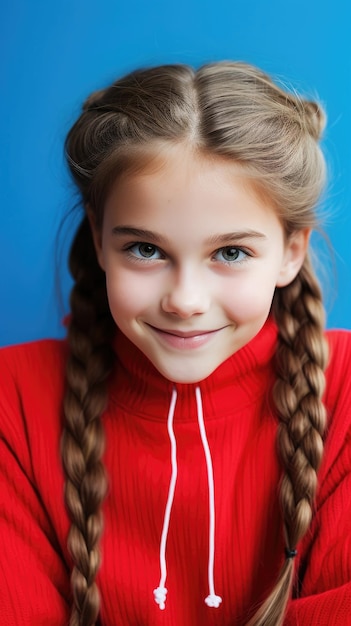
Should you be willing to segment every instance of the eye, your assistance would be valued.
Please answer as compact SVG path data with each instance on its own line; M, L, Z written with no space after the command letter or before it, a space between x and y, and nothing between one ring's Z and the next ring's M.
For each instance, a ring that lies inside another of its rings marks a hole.
M128 252L132 255L138 258L145 259L158 259L162 258L161 253L157 247L151 244L142 242L144 243L139 243L131 245L128 249Z
M239 263L245 261L249 254L240 248L233 246L228 246L219 249L215 254L214 258L225 263Z

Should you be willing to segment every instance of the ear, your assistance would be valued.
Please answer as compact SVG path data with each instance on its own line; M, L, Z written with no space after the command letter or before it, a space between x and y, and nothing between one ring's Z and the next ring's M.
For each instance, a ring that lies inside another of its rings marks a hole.
M105 271L104 262L102 251L102 237L101 228L97 227L95 214L90 205L87 205L86 208L87 215L91 230L93 240L96 254L98 262L102 270Z
M279 274L276 286L279 287L283 287L291 283L297 275L303 263L307 253L311 231L310 229L302 229L291 234L286 243L283 262Z

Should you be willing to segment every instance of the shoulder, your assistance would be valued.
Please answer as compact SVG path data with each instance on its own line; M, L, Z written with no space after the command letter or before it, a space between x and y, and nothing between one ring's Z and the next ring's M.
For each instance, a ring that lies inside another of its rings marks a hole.
M47 339L16 345L0 348L0 364L1 372L11 371L18 374L24 372L29 375L35 375L40 370L42 371L43 365L56 363L60 364L66 358L67 352L67 342L63 340Z
M59 340L43 340L0 349L0 437L4 438L11 447L19 440L28 440L31 433L45 432L47 427L54 422L59 423L65 380L64 376L67 353L67 346L65 341Z
M67 346L66 342L62 340L48 339L7 347L0 349L0 397L4 394L8 385L14 384L19 392L22 389L28 388L39 385L43 388L44 384L59 379L62 375L64 370L67 354Z
M326 371L326 387L324 397L324 402L327 412L327 426L325 456L324 470L326 474L336 461L346 457L351 460L350 450L351 436L351 331L343 330L333 330L326 333L329 347L329 359Z
M48 385L50 388L61 381L64 374L65 365L68 352L66 341L62 340L54 340L48 339L2 348L0 350L0 401L8 394L15 390L20 395L40 388L43 395Z
M335 403L341 393L344 397L348 397L348 404L351 405L351 331L345 330L331 330L326 332L326 336L329 348L329 356L328 365L326 371L326 381L327 385L326 394L326 398L328 402Z
M335 363L344 361L350 357L351 353L351 330L345 330L341 329L339 330L327 330L326 335L329 346L330 352L330 363L335 364Z

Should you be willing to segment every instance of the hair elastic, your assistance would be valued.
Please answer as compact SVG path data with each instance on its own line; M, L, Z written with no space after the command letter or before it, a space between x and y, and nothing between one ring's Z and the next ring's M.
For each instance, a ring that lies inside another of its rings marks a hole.
M286 559L292 559L296 557L298 553L296 549L290 549L286 547L285 550Z

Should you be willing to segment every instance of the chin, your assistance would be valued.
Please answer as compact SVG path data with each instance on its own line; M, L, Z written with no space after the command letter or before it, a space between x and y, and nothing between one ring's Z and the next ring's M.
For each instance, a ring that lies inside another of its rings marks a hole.
M154 365L159 372L168 380L176 384L194 384L198 383L206 378L211 375L218 366L216 365L211 368L204 370L189 371L184 372L185 367L181 370L175 369L171 369L159 367L154 362Z

